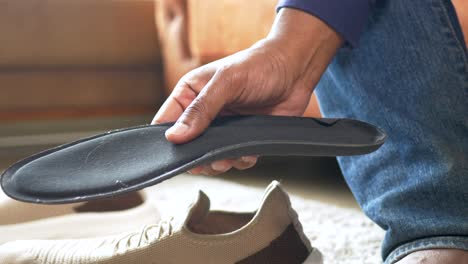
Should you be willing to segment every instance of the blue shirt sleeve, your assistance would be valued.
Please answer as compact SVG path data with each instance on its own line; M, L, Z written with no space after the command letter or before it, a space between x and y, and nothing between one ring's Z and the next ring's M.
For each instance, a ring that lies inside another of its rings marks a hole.
M352 47L356 47L362 32L367 23L372 4L376 0L280 0L277 9L277 11L285 7L299 9L311 14L319 18L333 28L337 32L342 35L348 44Z

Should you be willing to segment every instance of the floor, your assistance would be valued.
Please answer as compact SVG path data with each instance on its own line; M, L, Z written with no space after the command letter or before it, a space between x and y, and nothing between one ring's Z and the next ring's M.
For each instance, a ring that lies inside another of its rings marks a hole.
M261 157L256 167L245 171L232 171L217 177L252 186L265 187L273 180L280 180L290 192L308 199L312 199L348 208L359 208L356 202L343 179L335 159L331 158L305 157ZM100 119L92 119L68 121L64 120L5 123L0 125L0 172L14 162L44 149L83 137L113 129L143 124L152 118L148 116L133 116L131 117L120 117Z

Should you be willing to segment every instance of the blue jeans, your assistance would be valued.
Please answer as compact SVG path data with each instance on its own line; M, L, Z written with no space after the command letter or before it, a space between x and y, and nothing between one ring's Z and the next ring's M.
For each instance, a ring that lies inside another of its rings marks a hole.
M363 210L369 217L386 231L382 249L382 256L386 263L394 263L406 255L417 250L436 248L452 248L468 250L468 55L459 22L450 0L378 0L374 11L358 48L340 50L323 77L316 90L323 113L328 117L349 117L367 121L383 128L389 135L387 143L379 150L369 155L337 158L346 180Z

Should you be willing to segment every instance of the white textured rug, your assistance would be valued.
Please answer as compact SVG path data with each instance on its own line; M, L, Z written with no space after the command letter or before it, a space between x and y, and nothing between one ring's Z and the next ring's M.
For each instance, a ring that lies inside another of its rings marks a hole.
M364 214L356 210L339 208L334 206L311 200L304 199L291 195L293 206L299 214L303 226L314 247L318 248L324 254L325 264L354 264L381 263L380 252L380 244L383 238L384 232L367 218ZM181 175L150 188L151 198L158 202L163 215L183 214L194 199L199 189L206 192L211 200L213 209L236 210L255 210L259 205L263 190L256 188L248 187L220 179L197 176Z

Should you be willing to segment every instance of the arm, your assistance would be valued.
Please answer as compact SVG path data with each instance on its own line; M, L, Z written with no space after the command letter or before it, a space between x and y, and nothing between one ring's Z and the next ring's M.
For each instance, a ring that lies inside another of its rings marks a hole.
M279 11L269 35L264 39L247 49L201 67L190 72L182 78L154 118L153 123L177 121L175 125L166 132L166 136L169 141L178 144L186 143L200 135L217 115L221 113L239 114L302 115L307 106L311 93L336 52L343 45L343 39L338 33L320 19L305 12L289 8L284 8ZM192 171L196 173L215 174L222 172L232 167L243 169L253 165L254 159L248 161L240 159L220 161Z

